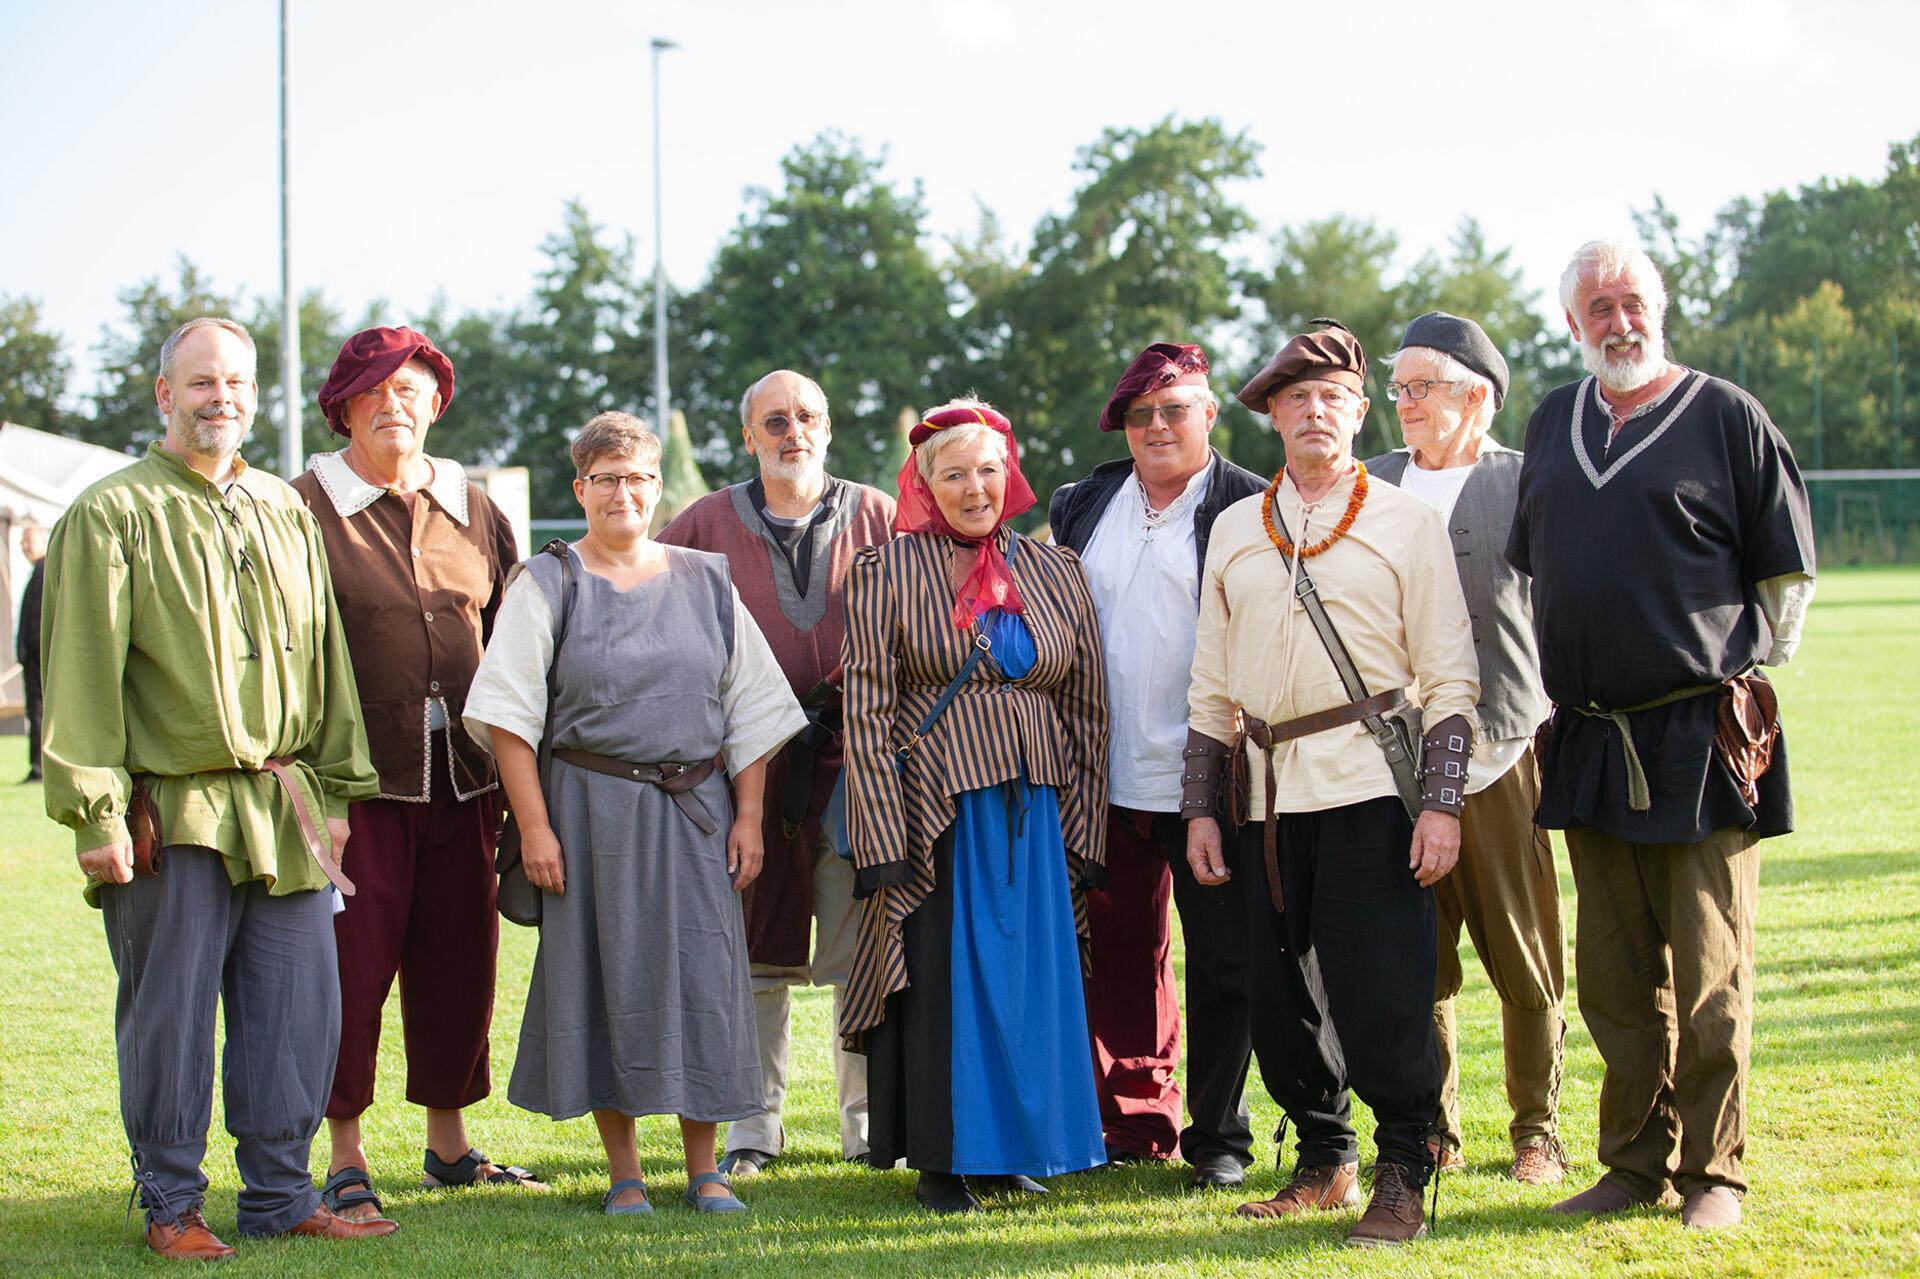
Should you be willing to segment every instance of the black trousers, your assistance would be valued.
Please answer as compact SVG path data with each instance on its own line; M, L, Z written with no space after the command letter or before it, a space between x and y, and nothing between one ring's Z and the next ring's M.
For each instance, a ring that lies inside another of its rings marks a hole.
M1350 1114L1349 1087L1374 1110L1379 1159L1409 1168L1423 1184L1430 1159L1424 1143L1439 1110L1442 1077L1432 1022L1436 916L1432 891L1419 886L1408 866L1412 825L1397 798L1385 797L1312 813L1278 816L1278 853L1286 910L1273 909L1259 821L1242 826L1233 839L1232 877L1243 886L1252 973L1252 1046L1268 1091L1297 1128L1299 1161L1304 1167L1353 1162L1359 1152Z
M1186 856L1185 824L1177 814L1155 814L1152 833L1169 860L1175 909L1180 920L1185 950L1188 1124L1179 1135L1183 1158L1190 1164L1210 1155L1227 1154L1246 1166L1253 1162L1250 1117L1244 1095L1251 1055L1248 946L1242 881L1236 878L1216 887L1198 883Z

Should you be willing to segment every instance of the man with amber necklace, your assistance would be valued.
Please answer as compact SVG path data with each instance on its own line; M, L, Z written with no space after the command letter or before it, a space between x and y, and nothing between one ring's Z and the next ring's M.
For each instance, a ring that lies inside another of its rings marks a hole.
M1375 1112L1379 1152L1371 1203L1347 1239L1356 1246L1412 1242L1426 1232L1420 1191L1433 1173L1427 1136L1440 1102L1441 1074L1431 1021L1436 922L1432 889L1456 864L1479 677L1467 610L1437 511L1398 487L1370 482L1351 450L1367 411L1365 354L1353 334L1335 321L1315 320L1316 330L1293 337L1237 395L1281 434L1287 463L1265 491L1232 505L1216 521L1201 580L1201 608L1189 696L1191 714L1182 806L1192 870L1202 884L1238 879L1247 909L1253 1050L1268 1090L1298 1130L1294 1176L1272 1198L1238 1208L1243 1216L1273 1220L1359 1203L1358 1148L1350 1114L1349 1087ZM1214 808L1220 780L1235 749L1246 752L1247 820L1224 838ZM1417 701L1427 732L1411 741L1415 775L1398 780L1379 739ZM1309 577L1364 689L1349 688L1301 599L1303 577Z

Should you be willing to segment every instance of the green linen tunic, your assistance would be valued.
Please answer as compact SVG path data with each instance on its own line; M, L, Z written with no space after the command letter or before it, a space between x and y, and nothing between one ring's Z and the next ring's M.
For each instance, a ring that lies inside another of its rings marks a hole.
M74 830L77 853L125 840L131 774L148 774L165 844L206 846L223 854L232 883L266 878L274 896L318 889L327 882L304 845L292 804L263 762L286 756L311 813L342 819L350 802L379 793L361 720L357 690L318 527L298 495L283 481L236 461L237 476L225 492L155 442L145 457L85 490L50 535L42 626L46 731L43 768L48 816ZM97 907L99 884L89 883L85 896Z

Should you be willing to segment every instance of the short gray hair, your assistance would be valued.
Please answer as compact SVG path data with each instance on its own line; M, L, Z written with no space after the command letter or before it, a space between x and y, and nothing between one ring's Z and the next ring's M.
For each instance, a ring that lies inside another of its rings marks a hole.
M596 415L587 421L573 440L570 451L576 470L576 478L584 477L592 464L604 458L629 458L643 465L658 465L662 455L660 442L642 419L624 412L608 411Z
M1643 286L1643 299L1662 319L1667 309L1668 295L1659 269L1644 249L1630 240L1602 239L1588 242L1577 249L1565 268L1560 281L1560 301L1564 311L1573 315L1583 278L1591 277L1595 283L1603 283L1631 275Z
M217 328L226 330L239 338L257 365L257 352L254 340L246 328L231 318L216 316L201 316L190 320L178 327L165 341L160 350L158 362L159 376L172 381L178 349L190 334L200 329Z
M1007 441L999 431L982 421L956 424L933 433L914 448L916 467L923 480L931 481L937 454L946 447L971 442L984 436L990 440L999 459L1004 462L1008 459ZM922 421L949 409L987 410L997 412L989 403L975 396L964 396L928 409L922 416Z
M754 426L750 419L751 400L774 378L784 375L797 378L813 391L819 398L823 414L831 411L825 392L814 379L788 369L777 369L761 376L751 384L742 395L739 404L739 410L742 427Z

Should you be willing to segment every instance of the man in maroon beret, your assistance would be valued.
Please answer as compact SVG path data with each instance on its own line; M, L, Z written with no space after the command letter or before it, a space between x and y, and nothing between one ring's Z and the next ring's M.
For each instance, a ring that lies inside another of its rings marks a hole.
M1243 1096L1249 1056L1244 913L1236 885L1202 886L1188 867L1180 813L1182 750L1188 732L1187 688L1198 615L1199 577L1214 519L1224 508L1264 487L1261 478L1226 461L1208 442L1219 411L1205 354L1198 345L1162 342L1142 350L1119 379L1099 420L1102 431L1123 432L1130 456L1098 466L1084 479L1055 491L1048 511L1054 539L1081 554L1101 623L1112 717L1107 889L1089 893L1092 958L1089 994L1105 1141L1113 1159L1187 1159L1195 1187L1239 1185L1252 1161L1249 1119ZM1180 1023L1170 956L1169 895L1179 909L1186 946L1190 1124L1182 1130L1178 1067Z
M321 528L358 684L380 795L354 805L344 861L360 892L335 919L342 1002L340 1052L327 1110L333 1150L323 1197L336 1214L370 1220L384 1211L370 1183L359 1118L372 1100L381 1011L396 974L400 979L408 1069L407 1098L427 1109L426 1184L450 1186L482 1182L540 1186L525 1170L498 1166L468 1144L461 1111L490 1092L489 1045L497 941L494 854L499 813L492 757L467 738L460 716L508 570L518 559L512 527L458 463L426 454L426 433L453 400L454 366L427 336L411 329L379 327L357 333L344 344L318 396L320 407L347 447L313 457L308 471L293 481Z
M1266 414L1282 437L1287 463L1264 493L1235 504L1216 523L1200 585L1200 612L1188 699L1191 725L1182 809L1193 873L1203 885L1239 880L1247 915L1252 1041L1265 1084L1298 1130L1298 1161L1290 1182L1269 1200L1241 1205L1242 1216L1275 1219L1360 1201L1349 1087L1374 1111L1379 1152L1372 1201L1348 1240L1361 1245L1410 1242L1426 1232L1420 1194L1434 1167L1426 1139L1438 1109L1442 1081L1431 1016L1436 967L1434 886L1456 862L1479 679L1467 608L1437 511L1401 488L1369 482L1351 447L1367 412L1365 352L1344 325L1319 320L1320 329L1295 337L1238 393L1242 403ZM1236 751L1247 762L1249 819L1225 841L1214 813L1219 780ZM1409 693L1419 698L1427 734L1402 723Z

